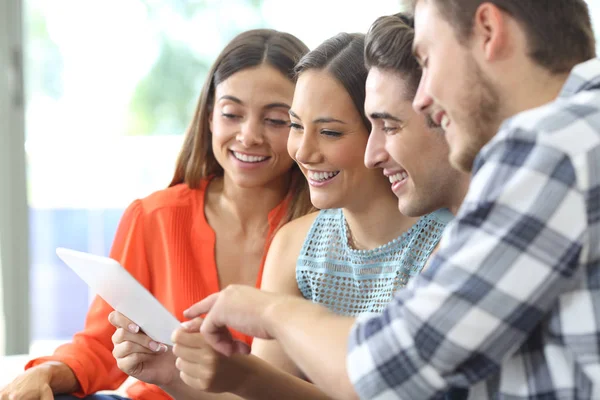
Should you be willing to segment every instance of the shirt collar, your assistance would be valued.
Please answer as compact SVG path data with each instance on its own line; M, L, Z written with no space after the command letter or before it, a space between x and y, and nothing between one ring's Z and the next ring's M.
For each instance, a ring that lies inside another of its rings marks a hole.
M596 89L600 88L600 58L594 58L575 66L569 76L560 93L559 97L564 98L574 95L582 91Z

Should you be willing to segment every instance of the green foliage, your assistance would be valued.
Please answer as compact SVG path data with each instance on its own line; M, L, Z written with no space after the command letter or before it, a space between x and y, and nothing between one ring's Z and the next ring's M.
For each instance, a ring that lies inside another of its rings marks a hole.
M131 100L126 134L133 135L160 135L183 134L189 122L204 79L211 64L196 57L185 43L181 43L170 40L162 39L160 54L151 70L139 83Z

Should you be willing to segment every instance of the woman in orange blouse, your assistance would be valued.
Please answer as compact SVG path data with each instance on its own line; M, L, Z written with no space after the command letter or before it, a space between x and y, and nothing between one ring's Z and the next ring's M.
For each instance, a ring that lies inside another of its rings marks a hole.
M192 304L232 283L257 285L261 280L263 262L273 234L283 224L312 210L305 179L288 154L286 146L289 129L288 112L294 93L293 69L296 63L309 49L292 35L271 30L252 30L239 35L222 51L209 72L192 122L185 139L170 187L131 204L122 217L110 256L118 261L179 319L183 320L183 311ZM51 399L53 394L70 393L78 397L90 396L98 391L117 389L128 376L117 367L111 337L116 330L107 320L112 308L97 297L91 305L83 331L75 335L72 342L57 349L54 355L33 360L27 364L27 371L0 392L0 398ZM156 386L137 381L128 391L129 398L149 400L171 398ZM142 369L130 374L158 384L173 377L145 376ZM154 343L150 346L159 351L166 351L163 345ZM237 337L250 343L251 338L234 333Z

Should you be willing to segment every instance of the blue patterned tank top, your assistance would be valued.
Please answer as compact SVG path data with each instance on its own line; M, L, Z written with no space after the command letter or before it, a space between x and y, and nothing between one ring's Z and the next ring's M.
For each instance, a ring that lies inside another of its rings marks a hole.
M440 210L420 218L409 230L389 243L371 250L358 250L350 247L347 223L341 209L321 210L305 239L296 267L296 277L299 288L305 298L327 307L336 314L355 316L365 313L381 313L391 300L396 290L406 285L412 276L420 273L441 237L444 227L452 218L452 214L447 210Z

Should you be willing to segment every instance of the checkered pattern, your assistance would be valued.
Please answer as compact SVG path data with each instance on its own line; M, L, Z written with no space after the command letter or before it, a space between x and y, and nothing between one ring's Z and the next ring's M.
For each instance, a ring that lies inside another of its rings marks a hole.
M457 217L444 234L440 249L427 270L399 293L382 315L360 318L351 332L347 363L350 377L362 399L418 399L441 398L450 386L470 388L469 395L471 399L600 399L600 60L590 60L574 69L558 100L546 106L520 114L505 122L498 134L481 152L476 160L473 181L466 199Z

